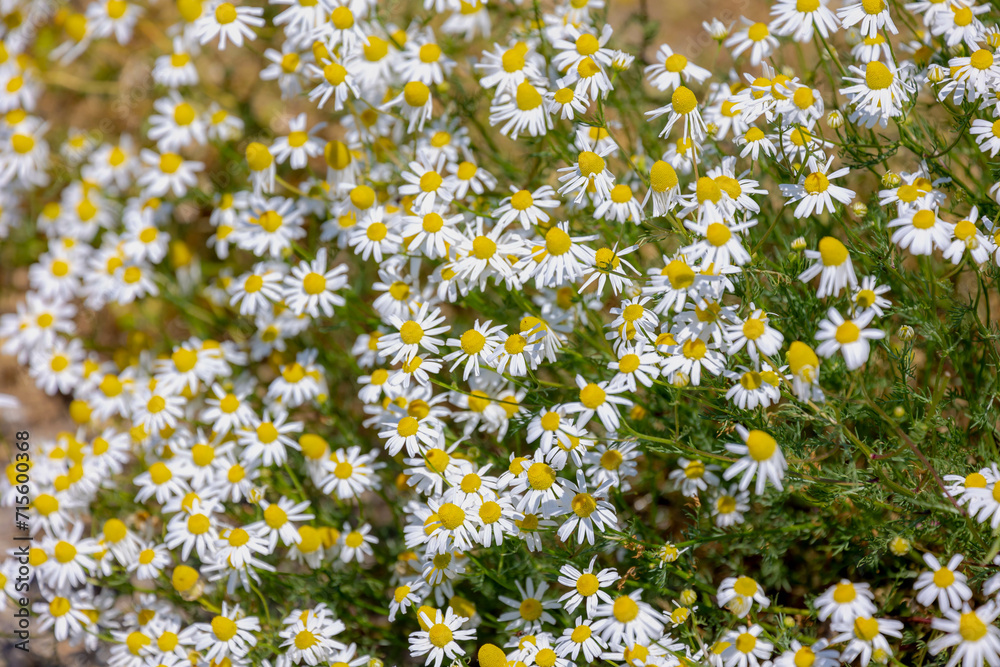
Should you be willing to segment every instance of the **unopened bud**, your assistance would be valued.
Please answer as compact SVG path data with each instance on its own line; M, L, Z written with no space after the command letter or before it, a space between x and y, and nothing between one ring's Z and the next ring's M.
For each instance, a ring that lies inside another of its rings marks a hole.
M850 207L852 211L856 217L863 218L867 215L868 211L868 207L862 202L853 202Z
M844 124L844 118L841 112L837 110L831 110L827 116L827 125L832 129L836 129L842 127Z
M899 175L891 171L888 171L882 176L881 181L883 187L890 188L894 188L899 186L901 182L901 179Z
M713 39L720 42L726 39L729 34L729 28L718 19L714 18L709 22L702 22L703 27L710 35Z
M902 325L899 329L897 334L900 340L904 341L908 341L913 339L915 335L915 331L911 326L907 325Z
M911 542L903 537L897 536L890 543L889 547L893 554L897 556L904 556L911 550L912 546Z
M807 247L807 243L804 237L801 236L794 239L791 244L791 248L795 251L800 252Z

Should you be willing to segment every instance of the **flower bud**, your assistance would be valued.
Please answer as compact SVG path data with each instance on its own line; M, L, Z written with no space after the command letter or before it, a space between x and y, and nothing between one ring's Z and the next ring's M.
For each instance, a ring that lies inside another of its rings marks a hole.
M679 596L679 600L682 604L686 606L690 606L694 604L697 600L697 595L695 591L691 589L684 589Z
M616 71L624 71L629 69L635 60L634 56L623 51L617 50L612 55L612 68Z
M804 237L801 236L794 239L791 244L791 248L795 251L800 252L807 247L807 243Z
M889 547L893 554L897 556L903 556L910 552L912 546L910 541L900 536L896 536L890 543Z
M909 341L913 339L915 335L915 331L911 326L907 325L902 325L899 329L897 334L900 340L904 341Z
M678 559L680 552L674 544L669 543L661 547L659 555L662 562L666 563L670 563L674 562Z
M868 211L868 207L862 202L853 202L850 207L856 217L863 218L867 215Z
M708 32L713 39L720 42L726 39L729 34L729 28L718 19L714 18L709 22L703 22L702 25L704 29Z
M887 188L894 188L899 186L902 181L899 175L891 171L887 171L881 178L881 184Z
M932 83L940 83L947 76L947 71L942 67L938 65L933 65L928 68L927 75L927 79Z
M836 129L842 127L844 124L844 120L843 116L840 111L836 110L831 110L827 116L827 125L832 129Z

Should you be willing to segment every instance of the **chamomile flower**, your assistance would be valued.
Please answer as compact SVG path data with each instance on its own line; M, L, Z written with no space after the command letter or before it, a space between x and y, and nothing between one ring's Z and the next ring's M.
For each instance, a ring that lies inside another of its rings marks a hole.
M881 651L883 655L891 656L892 652L887 637L893 637L898 638L902 636L903 625L900 621L889 619L858 616L851 622L846 622L832 625L833 632L838 633L831 641L835 643L847 642L847 647L842 651L841 662L853 662L855 658L860 658L861 667L867 667L876 651Z
M519 83L513 91L498 92L490 108L489 122L493 126L500 126L500 133L515 140L523 133L533 137L545 135L553 126L549 108L545 103L546 88L530 81L526 80Z
M808 282L818 275L821 277L816 297L838 296L845 287L856 288L858 284L849 252L842 242L831 236L821 238L817 251L805 250L805 256L815 262L798 276L804 282Z
M770 26L774 34L781 36L791 36L795 42L808 42L812 40L815 29L825 40L839 28L839 21L834 13L827 6L827 0L813 0L806 2L799 0L779 0L771 7L771 14L774 18Z
M625 387L611 385L610 380L596 383L588 381L581 376L577 374L576 383L579 390L578 401L570 403L565 406L568 413L577 415L577 427L583 427L596 415L608 432L615 432L620 424L619 406L632 406L632 400L620 395Z
M781 195L788 199L788 205L798 202L792 214L797 218L804 218L829 212L834 213L834 200L846 205L854 199L856 193L852 190L830 183L834 179L840 178L851 172L847 167L832 171L830 167L834 158L830 157L825 163L821 163L811 156L808 162L808 173L800 177L798 184L780 184Z
M520 631L526 633L536 633L540 631L543 623L550 624L555 623L555 619L548 610L559 608L560 604L555 600L545 600L544 596L549 587L547 583L543 581L537 585L533 579L528 578L523 585L520 581L515 580L515 585L520 595L520 600L501 595L497 598L505 605L513 609L502 614L498 617L499 623L507 623L507 631Z
M502 200L499 206L493 213L498 225L505 226L516 220L520 223L523 229L528 230L534 225L540 225L548 222L550 218L545 209L556 208L559 204L559 200L555 196L555 192L549 185L542 186L532 191L525 189L518 189L513 185L509 187L513 195Z
M855 290L851 299L855 312L871 309L878 317L883 317L886 309L891 306L891 301L883 296L890 291L890 285L878 285L874 276L866 276L862 280L860 285Z
M924 606L930 606L936 603L943 610L958 610L972 598L972 592L968 585L966 576L957 570L963 559L962 554L956 554L943 566L935 556L929 553L925 553L923 558L930 570L919 575L913 587L916 592L917 601Z
M749 307L752 311L748 317L742 321L725 327L725 333L730 343L728 354L733 355L745 347L753 361L757 362L761 354L769 357L777 353L780 349L784 340L783 334L772 327L767 314L763 310L756 308L752 302Z
M815 600L814 605L817 609L818 618L822 621L829 619L835 624L850 624L855 618L864 617L869 617L875 613L874 596L870 589L870 585L866 583L855 583L843 578L839 583L832 586Z
M760 430L749 430L738 424L735 428L745 444L726 444L726 450L742 457L722 474L725 480L730 480L743 473L739 484L741 491L749 488L751 482L756 476L755 493L759 495L763 493L768 481L779 490L783 489L782 481L787 465L780 446L770 434Z
M753 66L757 66L772 53L778 44L778 40L770 34L768 24L760 22L754 22L744 17L740 17L745 27L741 30L731 35L724 44L731 49L731 53L734 59L738 57L746 51L750 51L750 61Z
M264 27L263 7L252 7L236 6L229 2L216 2L209 6L195 24L198 39L203 46L218 37L218 49L225 50L228 41L237 47L243 47L244 39L253 40L257 37L252 28Z
M613 603L612 596L603 590L618 580L619 576L617 571L613 568L605 568L595 572L595 566L596 558L593 558L586 569L580 570L570 564L563 565L560 569L559 583L572 589L561 596L558 601L563 604L565 611L571 614L582 604L586 612L587 618L593 618L599 603Z
M661 636L663 632L663 622L660 614L656 613L650 605L641 600L641 590L636 590L629 594L620 594L611 601L599 604L594 612L595 621L592 625L592 630L611 646L622 644L631 645L637 643L644 644Z
M928 646L931 655L937 655L946 649L954 646L955 650L946 667L954 667L961 661L963 667L971 667L985 663L993 665L1000 661L1000 630L993 624L1000 611L995 601L990 601L974 610L966 603L959 609L942 609L945 618L933 618L931 622L932 628L945 634L930 641Z
M564 493L558 500L554 501L546 513L553 517L569 516L568 520L564 521L557 532L558 536L566 543L575 531L577 544L585 542L594 544L596 532L604 532L607 528L616 528L617 520L613 505L602 498L610 487L609 483L589 493L585 474L581 470L577 470L576 483L568 482L564 483Z
M461 629L467 618L457 615L450 606L443 614L440 610L434 610L434 615L424 612L419 613L424 628L409 635L410 654L414 657L426 656L425 665L433 663L435 667L439 667L446 656L450 661L465 653L455 641L465 641L473 639L476 633L475 629L465 630Z
M744 522L744 514L750 510L750 497L748 491L739 491L735 485L727 488L721 486L713 499L711 512L715 525L720 528L726 528Z
M607 168L605 157L612 152L613 148L607 147L598 152L581 150L574 165L556 170L561 174L558 180L564 184L558 190L559 194L566 195L575 192L574 204L582 201L589 190L593 188L597 201L602 201L610 197L610 191L613 185L615 178Z
M683 121L683 138L698 142L704 139L707 133L705 124L698 109L698 100L693 91L683 85L675 88L671 96L671 101L669 105L646 112L645 115L651 119L655 119L663 115L667 115L667 121L659 136L664 139L669 135L674 125L679 121Z
M844 81L853 84L839 90L855 108L851 115L852 121L860 121L866 128L872 128L877 124L884 128L888 125L889 119L903 115L903 108L916 88L911 79L910 64L905 62L897 68L892 62L871 61L863 69L857 66L850 66L850 70L855 76L846 76ZM885 6L882 0L864 0L870 4L881 3Z
M699 493L719 484L719 478L717 474L719 466L711 464L706 464L702 461L697 459L691 460L681 457L677 460L678 468L670 472L669 477L680 489L682 494L689 497L697 497Z
M160 197L170 193L178 197L184 196L190 187L194 186L197 181L196 173L204 169L204 163L196 161L188 161L176 153L166 152L158 154L148 149L143 149L140 154L144 169L137 179L137 184L144 188L144 193L150 197Z
M762 661L767 661L775 645L759 637L765 630L760 626L755 624L748 626L742 626L725 634L722 641L728 645L722 653L721 658L725 667L758 667Z
M827 359L840 351L844 357L848 370L854 370L864 365L870 354L870 341L884 338L885 332L879 329L867 328L875 314L873 310L864 311L848 321L834 308L830 308L827 313L827 317L821 321L815 338L821 342L816 349L816 354Z
M313 317L319 317L320 311L328 317L332 317L334 307L343 306L347 301L335 291L342 289L347 283L347 267L341 264L327 270L327 248L321 248L312 261L299 263L290 273L283 278L283 296L285 305L298 316L305 313Z
M241 660L258 641L255 633L260 631L260 621L254 616L245 616L237 605L231 607L224 601L220 612L208 623L198 623L193 626L194 647L196 651L205 651L206 660L230 657L235 660Z
M864 36L875 37L880 29L885 29L894 34L898 32L891 18L888 5L882 0L862 0L861 2L853 3L845 6L838 10L838 15L845 29L860 23L859 29Z
M728 609L741 618L746 616L753 607L755 601L762 610L770 606L770 601L764 593L763 588L752 578L744 575L737 577L727 577L721 583L717 592L717 602L720 607Z
M702 83L710 77L710 72L692 62L682 54L674 52L667 44L661 44L656 53L656 61L645 68L645 75L653 86L664 92L673 90L687 82Z

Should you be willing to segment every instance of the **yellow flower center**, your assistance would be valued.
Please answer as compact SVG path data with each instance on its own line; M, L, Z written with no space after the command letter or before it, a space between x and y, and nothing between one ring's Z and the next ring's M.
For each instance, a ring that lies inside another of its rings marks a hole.
M576 48L579 55L588 56L592 55L598 51L600 47L599 41L593 34L586 33L579 36L576 41Z
M235 7L231 3L225 2L216 7L215 14L217 22L224 25L234 22L237 18L237 12Z
M963 639L968 642L976 642L984 638L988 632L988 627L978 616L975 612L971 611L961 614L959 622L959 632Z
M934 212L926 209L923 209L914 214L913 219L913 227L918 229L925 230L933 227L936 221L936 216Z
M555 471L547 464L543 462L534 462L529 468L527 472L528 483L532 489L543 491L548 489L555 483L556 477Z
M397 426L397 433L404 438L414 436L418 431L419 424L418 420L410 416L406 416L401 419Z
M453 503L443 503L438 511L438 516L442 526L448 530L453 530L462 525L465 519L465 513L463 509Z
M221 615L213 618L211 622L212 631L219 640L223 642L227 642L237 634L238 628L237 624L233 620Z
M679 73L684 70L688 62L687 58L683 55L675 53L665 59L664 66L667 71L673 73Z
M578 166L582 175L588 177L601 173L605 168L605 160L597 154L591 151L582 151L578 157Z
M756 581L749 577L743 576L736 579L734 586L734 591L739 595L746 597L751 597L757 593L758 587Z
M567 253L570 249L572 242L570 236L564 231L557 227L552 227L546 234L545 238L547 251L552 255L558 256Z
M933 577L934 585L939 588L949 588L955 581L955 577L953 572L949 568L943 567L935 571Z
M849 254L847 249L844 244L834 237L826 236L819 243L819 249L822 263L826 266L841 266L848 258Z
M775 439L764 431L756 430L751 430L748 434L746 443L750 457L758 462L766 461L772 457L778 447Z
M842 345L852 343L858 340L860 336L860 328L852 322L852 321L847 320L837 327L835 335L835 339Z
M818 172L813 172L808 175L804 182L804 188L808 194L815 194L825 192L829 187L829 181L825 174Z
M596 501L589 493L577 493L571 501L571 507L573 511L578 517L585 518L590 516L596 509Z
M430 95L430 90L426 85L418 81L410 81L404 87L404 99L407 105L413 108L423 107L428 102Z
M888 88L893 82L894 78L892 73L885 64L878 61L872 61L866 66L865 82L869 89L876 90L880 90ZM878 2L881 6L882 0L864 0L865 3L872 2Z
M739 635L736 640L735 646L738 651L744 653L751 653L755 648L757 641L755 636L746 632Z
M715 247L720 247L726 245L732 236L732 231L724 224L715 222L708 225L706 232L706 238L711 245Z
M486 501L481 505L479 513L481 519L484 523L492 524L500 519L502 511L500 505L494 501Z
M684 86L678 86L672 94L671 101L673 111L678 114L685 115L689 113L695 109L697 105L697 99L695 95L691 90Z
M477 259L484 260L490 259L496 252L496 243L491 239L489 237L480 235L475 238L472 245L473 254Z
M615 599L613 606L613 615L616 620L622 623L628 623L634 620L638 615L639 609L637 603L627 595L622 595Z
M878 621L873 618L859 617L855 619L853 627L856 637L866 642L871 642L879 633Z
M65 564L74 560L77 554L77 550L75 546L65 541L58 541L54 550L54 556L59 563Z
M539 107L542 103L543 99L541 95L535 87L527 81L523 81L518 86L516 90L516 104L519 110L524 111L529 111Z

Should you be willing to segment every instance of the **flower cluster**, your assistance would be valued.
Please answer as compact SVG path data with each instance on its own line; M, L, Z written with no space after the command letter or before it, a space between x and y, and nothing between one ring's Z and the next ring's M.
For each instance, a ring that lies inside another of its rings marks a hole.
M483 667L568 667L605 661L624 667L835 667L840 664L915 664L947 650L950 666L1000 665L998 542L1000 519L1000 471L996 464L998 329L992 315L1000 263L1000 174L990 160L1000 153L1000 31L971 0L910 2L775 0L768 20L703 24L716 61L655 44L645 3L635 16L645 36L636 44L601 0L425 0L422 6L366 0L95 0L82 9L54 0L0 2L0 256L23 289L14 311L0 316L0 344L45 394L63 397L74 427L37 441L30 472L32 609L43 632L97 654L111 667L453 664L476 657ZM147 68L149 101L129 93L118 124L68 116L58 101L73 93L94 100L125 84L126 62ZM14 557L0 561L0 610L21 596ZM15 463L0 482L0 505L20 504ZM120 58L121 85L103 74L109 54Z

